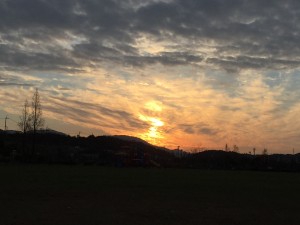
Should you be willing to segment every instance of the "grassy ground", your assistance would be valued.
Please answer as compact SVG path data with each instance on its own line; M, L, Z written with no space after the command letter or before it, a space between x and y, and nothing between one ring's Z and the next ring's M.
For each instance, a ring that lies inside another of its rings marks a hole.
M210 171L166 169L121 169L86 166L10 165L0 164L0 225L7 225L100 225L137 225L202 224L206 225L265 224L299 224L300 218L300 174L288 173L275 173L228 171Z

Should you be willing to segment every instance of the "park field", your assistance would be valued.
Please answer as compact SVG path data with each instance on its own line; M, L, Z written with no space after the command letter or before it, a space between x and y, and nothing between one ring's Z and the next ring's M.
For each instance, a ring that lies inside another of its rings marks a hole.
M183 169L125 168L111 168L92 166L35 165L22 165L0 164L0 225L7 225L108 225L187 225L191 224L200 225L244 225L257 224L261 225L270 224L287 225L300 224L300 174L292 173L257 172L239 171L210 171Z

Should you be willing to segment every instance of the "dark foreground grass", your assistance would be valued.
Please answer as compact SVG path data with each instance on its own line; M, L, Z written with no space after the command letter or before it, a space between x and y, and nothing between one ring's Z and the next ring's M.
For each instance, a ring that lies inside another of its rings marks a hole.
M228 171L210 171L166 169L121 169L86 166L9 165L1 164L0 169L0 225L92 225L96 224L111 225L154 225L185 224L206 225L264 224L293 225L300 224L300 174L290 173L275 173Z

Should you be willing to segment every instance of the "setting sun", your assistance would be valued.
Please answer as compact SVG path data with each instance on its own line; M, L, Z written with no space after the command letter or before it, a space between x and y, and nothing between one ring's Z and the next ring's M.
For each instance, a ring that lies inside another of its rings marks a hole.
M164 125L164 123L160 120L156 118L150 118L150 120L153 126L156 127L160 127Z

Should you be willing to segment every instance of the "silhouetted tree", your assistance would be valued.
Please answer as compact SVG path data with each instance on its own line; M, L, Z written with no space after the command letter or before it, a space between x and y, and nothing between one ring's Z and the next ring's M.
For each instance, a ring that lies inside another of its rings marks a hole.
M31 116L29 110L29 105L27 100L25 100L24 105L22 109L21 116L20 115L18 125L19 129L24 133L22 134L26 134L27 131L31 130Z
M26 133L32 128L31 125L31 115L29 111L29 104L27 100L25 100L24 105L22 109L21 116L19 117L19 121L17 125L18 125L19 129L21 130L23 134L22 141L22 154L26 153L25 152L25 148L27 140Z
M262 155L268 155L268 151L265 147L262 152Z
M34 135L38 129L43 127L44 123L44 120L42 116L42 108L40 100L40 96L38 90L39 89L36 89L33 95L32 100L32 109L31 116L30 121L31 119L31 124L33 131Z
M30 120L33 133L33 142L32 151L33 155L35 151L35 147L36 133L38 129L42 128L44 124L44 120L42 116L42 108L40 100L40 96L37 87L32 98L31 111L32 109L31 113Z
M233 146L233 151L235 152L239 152L239 147L236 145Z

